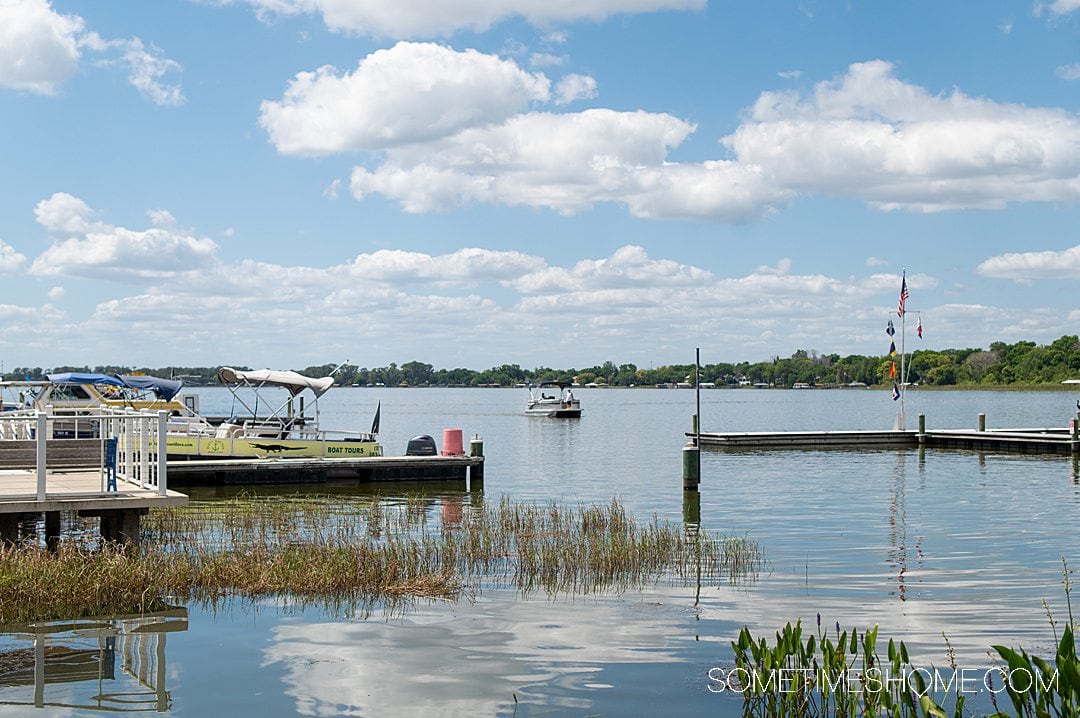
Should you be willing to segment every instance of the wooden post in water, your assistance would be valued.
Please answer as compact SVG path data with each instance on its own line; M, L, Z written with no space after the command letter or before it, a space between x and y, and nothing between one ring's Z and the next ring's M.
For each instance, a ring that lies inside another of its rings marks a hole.
M926 419L925 414L921 413L918 416L918 442L920 446L924 446L926 439Z
M696 407L693 419L693 427L694 439L692 445L683 448L683 472L684 490L696 490L700 482L700 348L696 348L695 359L695 377Z
M683 474L684 490L696 490L700 482L700 447L692 445L688 445L683 447L682 453L683 457Z
M60 532L61 530L60 511L46 511L44 514L44 529L46 546L49 551L56 551L59 546Z
M0 515L0 545L16 545L18 542L19 532L18 513L5 513Z
M1076 454L1080 453L1080 412L1078 412L1078 417L1071 422L1071 438L1070 445L1071 453Z
M986 417L985 413L980 413L978 416L978 432L986 432Z
M480 462L471 465L469 471L469 483L470 492L474 490L479 491L483 489L484 473L483 455L484 457L483 440L476 433L470 441L470 456L479 458Z

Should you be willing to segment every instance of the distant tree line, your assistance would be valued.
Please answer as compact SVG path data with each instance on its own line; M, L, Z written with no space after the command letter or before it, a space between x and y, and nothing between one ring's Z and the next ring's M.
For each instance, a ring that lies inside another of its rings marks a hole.
M435 369L431 364L415 361L370 369L351 364L310 366L295 371L315 378L333 373L339 385L384 386L512 386L522 383L556 380L614 386L646 386L694 381L694 364L672 365L646 369L608 361L594 367L558 369L543 366L527 370L516 364L506 364L479 371L465 368ZM995 342L987 349L916 350L906 358L908 381L943 387L950 385L971 386L1056 384L1067 379L1080 379L1080 340L1077 335L1066 335L1045 346L1022 340L1013 344ZM826 354L800 349L787 358L774 357L767 361L705 364L701 368L701 380L718 386L761 385L788 387L798 384L825 386L892 384L891 365L899 372L899 357ZM142 373L160 377L177 378L193 386L217 384L217 367L193 367L61 366L50 369L18 367L4 375L4 379L44 379L46 374L73 371L112 374Z

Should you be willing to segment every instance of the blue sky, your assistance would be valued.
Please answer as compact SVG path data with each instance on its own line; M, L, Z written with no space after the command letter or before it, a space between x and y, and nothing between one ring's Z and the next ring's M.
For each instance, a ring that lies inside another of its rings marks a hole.
M691 362L697 346L704 361L757 361L803 349L829 353L884 354L887 322L906 267L911 309L923 319L925 348L986 347L994 340L1046 342L1078 330L1080 261L1080 1L954 3L705 2L701 0L461 0L154 0L0 0L0 356L6 368L71 364L304 366L348 360L365 367L419 360L444 368L517 364L584 367L608 360L645 366Z

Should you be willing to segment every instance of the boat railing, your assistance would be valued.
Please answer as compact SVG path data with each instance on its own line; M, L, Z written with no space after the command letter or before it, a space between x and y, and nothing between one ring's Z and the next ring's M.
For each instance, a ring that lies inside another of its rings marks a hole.
M168 434L178 434L191 437L213 437L217 428L201 417L193 416L174 416L168 416L167 427Z
M376 435L369 432L338 430L317 430L313 438L323 441L349 441L372 442L376 441Z
M0 440L11 441L28 441L33 439L36 422L36 411L24 409L0 412Z

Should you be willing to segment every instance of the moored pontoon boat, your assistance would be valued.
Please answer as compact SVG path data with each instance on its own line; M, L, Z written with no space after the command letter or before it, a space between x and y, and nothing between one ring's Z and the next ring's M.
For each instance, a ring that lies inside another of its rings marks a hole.
M210 458L247 457L332 458L353 458L383 455L376 438L379 428L380 407L376 411L371 430L367 432L323 430L319 428L318 400L334 385L334 377L311 378L292 371L263 370L243 371L223 366L218 372L218 380L232 392L234 403L244 410L215 426L200 417L176 417L170 419L167 446L169 457ZM278 404L271 396L273 389L286 389L287 397ZM267 413L259 414L259 407L272 407ZM304 398L310 394L313 399L306 407Z

